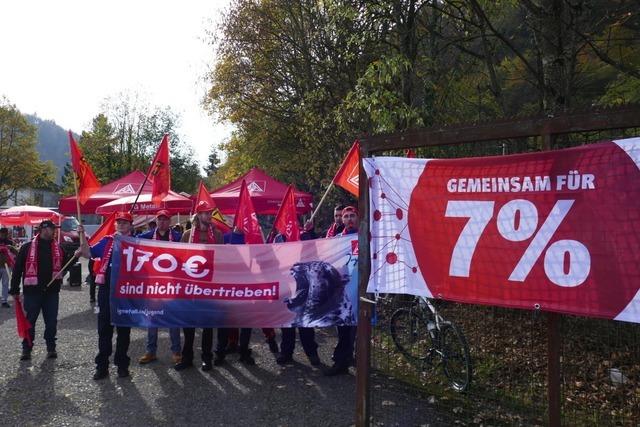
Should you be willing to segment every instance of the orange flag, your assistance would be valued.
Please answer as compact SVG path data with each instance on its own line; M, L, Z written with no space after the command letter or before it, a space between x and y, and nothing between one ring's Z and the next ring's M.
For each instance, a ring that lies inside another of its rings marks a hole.
M264 243L263 235L258 221L256 213L245 182L243 179L239 198L239 202L234 219L234 227L238 227L244 235L246 244L259 244Z
M113 211L102 224L92 235L90 239L88 239L88 244L93 245L97 243L104 237L115 233L115 217L117 212Z
M336 185L340 186L354 195L359 196L359 141L356 140L347 155L332 182Z
M164 197L166 197L170 189L171 182L169 154L169 135L165 134L159 146L150 168L147 174L147 179L152 181L152 201L158 205Z
M294 189L292 185L289 185L282 202L273 225L279 232L285 236L287 242L300 240L300 231L297 218L297 213L295 203Z
M213 210L211 217L213 222L223 233L230 232L231 228L226 222L223 216L217 207L215 203L211 197L209 192L206 187L202 181L200 181L198 195L194 207L194 209L196 212L198 207L206 207L205 210Z
M29 321L26 317L22 304L21 299L18 297L14 299L15 312L16 316L17 332L19 337L26 340L30 346L32 342L29 332L32 326Z
M74 139L71 131L69 130L70 155L71 159L72 167L75 173L77 182L78 192L77 196L80 204L84 205L91 195L98 191L101 187L100 183L96 177L89 164L84 157L78 145Z

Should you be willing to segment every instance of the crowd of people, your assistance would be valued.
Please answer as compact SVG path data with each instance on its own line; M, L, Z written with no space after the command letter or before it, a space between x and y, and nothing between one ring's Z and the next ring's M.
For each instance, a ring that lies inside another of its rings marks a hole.
M184 231L180 225L171 227L171 214L165 210L159 210L149 230L134 234L133 216L127 212L117 212L115 220L115 233L104 237L93 245L89 245L86 238L81 238L80 248L72 253L65 251L55 238L56 225L48 220L41 222L37 236L17 249L7 236L7 229L0 229L0 279L2 283L2 306L9 306L7 294L19 300L22 286L23 306L31 326L28 337L23 339L20 360L31 360L36 324L40 312L44 321L44 338L47 349L47 358L57 358L56 343L59 296L65 267L73 257L84 257L90 259L90 301L95 304L97 291L97 316L98 352L95 358L96 369L92 379L101 380L109 376L109 359L113 352L113 334L117 333L113 360L120 378L128 377L131 360L128 354L131 328L112 325L110 315L110 277L115 235L135 235L139 238L173 242L219 244L244 244L244 235L237 229L223 234L212 220L213 207L206 202L200 202L190 223ZM201 332L201 370L207 371L224 364L227 354L238 352L240 362L254 366L255 361L249 346L252 333L252 328L218 328L215 352L213 346L213 328L203 328ZM276 353L276 362L281 365L292 363L297 329L301 345L312 366L321 366L314 328L281 328L281 346L276 343L276 331L272 328L261 329L271 352ZM180 371L194 367L195 328L171 328L169 332L174 369ZM323 372L328 376L346 374L353 361L355 326L337 326L338 341L333 354L333 365ZM334 210L334 221L323 237L328 238L340 235L357 233L359 221L357 208L339 205ZM138 360L141 365L157 361L158 339L158 328L149 328L147 332L146 351ZM307 221L301 234L301 240L319 239L312 222ZM285 235L275 230L267 238L267 243L277 243L286 241ZM15 255L10 289L8 286L7 258L11 254ZM85 229L80 225L78 231L83 234Z

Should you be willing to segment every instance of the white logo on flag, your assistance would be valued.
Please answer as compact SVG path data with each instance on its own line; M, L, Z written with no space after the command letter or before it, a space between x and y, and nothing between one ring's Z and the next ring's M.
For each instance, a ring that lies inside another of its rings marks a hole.
M298 201L296 205L296 207L302 208L305 207L304 203L302 199L298 199Z
M136 192L131 184L127 184L122 187L116 187L116 188L113 192L113 194L136 194Z
M349 175L349 177L347 181L356 187L359 187L359 176L358 165L356 165L352 170Z
M261 182L262 186L257 182L259 181L253 181L247 184L247 189L252 192L265 192L266 182L262 181Z

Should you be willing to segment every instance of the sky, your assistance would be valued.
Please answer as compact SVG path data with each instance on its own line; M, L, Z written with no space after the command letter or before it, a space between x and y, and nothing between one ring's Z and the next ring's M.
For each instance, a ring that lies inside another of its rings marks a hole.
M54 121L63 128L79 133L90 128L91 120L100 110L100 106L106 98L113 98L122 93L138 93L152 104L161 107L168 106L182 117L179 135L195 149L199 162L204 165L212 146L228 138L232 129L229 125L219 124L201 109L200 102L207 88L204 76L214 62L214 52L207 42L207 31L213 30L230 0L186 0L182 1L152 0L116 0L102 1L58 0L0 1L0 44L0 96L4 96L22 112Z

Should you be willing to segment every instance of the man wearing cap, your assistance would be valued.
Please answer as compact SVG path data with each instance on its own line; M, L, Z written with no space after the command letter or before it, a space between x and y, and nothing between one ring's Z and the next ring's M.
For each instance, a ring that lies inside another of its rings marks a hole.
M111 323L110 308L110 279L112 254L114 239L114 235L104 237L93 246L89 246L85 238L81 238L81 245L78 253L87 258L101 258L101 263L97 272L95 281L98 286L98 353L95 358L96 371L92 379L99 380L108 377L109 358L112 352L112 342L114 327ZM129 376L129 367L130 359L127 354L130 341L130 327L117 327L116 351L114 357L114 362L117 367L118 377L123 378ZM116 235L131 236L133 229L133 216L127 212L117 212L115 216L116 224ZM79 233L84 233L83 227L79 224L78 229Z
M2 283L2 292L1 296L2 300L2 307L7 308L11 307L8 302L9 282L9 275L8 271L15 261L14 257L18 252L12 240L8 238L8 230L5 226L0 229L0 279Z
M192 228L186 231L182 236L181 241L189 243L218 244L223 244L223 235L215 226L212 222L212 215L214 207L209 205L207 201L201 201L195 208L196 215L194 219ZM182 353L182 360L173 367L179 371L193 366L193 358L194 356L193 347L195 336L195 328L183 328L184 342ZM209 371L212 369L213 349L213 328L203 328L202 333L202 371Z
M170 220L171 216L168 210L159 210L156 215L156 226L151 230L136 236L139 238L164 241L176 242L180 242L181 238L181 234L170 227ZM157 360L156 354L157 348L158 328L148 328L148 332L146 348L146 352L139 360L139 364L146 364ZM180 328L169 328L171 343L171 350L173 354L173 361L175 365L181 361L181 345Z
M338 341L333 354L333 358L334 364L324 372L325 375L332 376L344 374L348 374L348 369L353 360L353 354L356 331L356 326L337 326L338 337ZM342 211L342 221L344 228L340 235L358 234L359 218L357 209L352 206L347 206Z
M35 324L41 311L45 325L44 338L46 342L48 358L57 358L56 345L57 321L59 302L59 293L64 273L62 269L72 254L66 254L54 236L56 226L50 219L40 222L39 232L32 240L22 245L16 257L9 293L17 300L20 294L20 282L23 282L24 304L27 319L32 326L29 332L31 339L31 343L25 339L22 344L22 354L19 360L29 360L31 356L33 341L35 337Z

